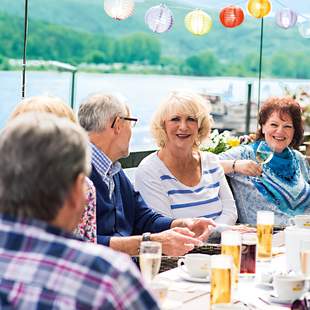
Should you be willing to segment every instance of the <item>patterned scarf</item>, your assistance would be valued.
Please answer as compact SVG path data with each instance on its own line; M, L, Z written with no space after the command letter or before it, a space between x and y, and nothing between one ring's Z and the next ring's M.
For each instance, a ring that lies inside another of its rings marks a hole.
M270 202L278 207L282 211L291 216L293 216L304 213L305 208L310 206L310 185L306 181L301 172L300 166L295 154L291 149L287 148L281 153L274 153L273 158L267 164L263 164L263 170L262 177L257 178L253 178L253 183L263 196ZM259 142L259 140L251 145L255 155Z

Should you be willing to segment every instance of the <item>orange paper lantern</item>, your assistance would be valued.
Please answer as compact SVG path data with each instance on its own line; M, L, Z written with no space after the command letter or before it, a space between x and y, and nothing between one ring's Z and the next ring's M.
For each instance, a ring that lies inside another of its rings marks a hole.
M239 26L244 20L244 14L243 9L237 6L232 5L227 7L226 7L221 10L219 18L224 27L233 28Z
M247 3L247 8L250 15L257 18L262 18L266 16L270 13L271 9L271 5L270 1L266 0L249 0L248 5Z

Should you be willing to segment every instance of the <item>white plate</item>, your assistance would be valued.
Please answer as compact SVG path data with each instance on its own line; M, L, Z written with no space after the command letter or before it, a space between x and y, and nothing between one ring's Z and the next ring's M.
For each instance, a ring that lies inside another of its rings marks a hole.
M256 285L260 287L273 289L273 284L269 282L256 282Z
M180 308L180 307L182 304L183 303L175 300L167 299L163 302L163 303L160 308L163 310L171 310L175 309Z
M291 299L281 299L277 296L275 292L273 291L274 292L270 293L269 297L269 301L272 302L282 304L290 304L294 301Z
M178 273L182 279L192 282L202 283L206 283L210 282L210 280L209 276L205 277L206 278L193 277L188 274L183 268L179 267L178 268Z

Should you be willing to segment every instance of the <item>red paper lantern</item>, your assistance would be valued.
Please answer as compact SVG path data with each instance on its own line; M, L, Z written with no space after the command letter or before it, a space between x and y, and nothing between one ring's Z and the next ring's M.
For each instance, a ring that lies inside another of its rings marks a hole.
M244 13L241 7L240 7L232 5L227 7L226 7L221 10L220 15L219 17L221 22L225 27L232 28L239 26L244 20Z

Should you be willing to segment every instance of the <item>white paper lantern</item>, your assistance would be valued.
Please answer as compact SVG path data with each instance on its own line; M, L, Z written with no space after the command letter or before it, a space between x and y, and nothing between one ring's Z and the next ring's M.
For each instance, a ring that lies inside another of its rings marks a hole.
M107 14L108 15L113 18L117 20L123 20L127 18L133 14L134 8L134 1L132 0L104 0L104 9Z
M162 33L167 31L171 29L174 21L173 16L171 11L166 5L162 4L159 5L155 6L154 6L148 9L145 15L145 22L152 31L158 33Z
M310 38L310 20L307 20L299 24L299 31L302 37L303 36L305 38Z
M294 26L296 24L297 20L297 14L293 11L287 8L286 8L276 12L276 22L278 26L282 28L287 29Z

